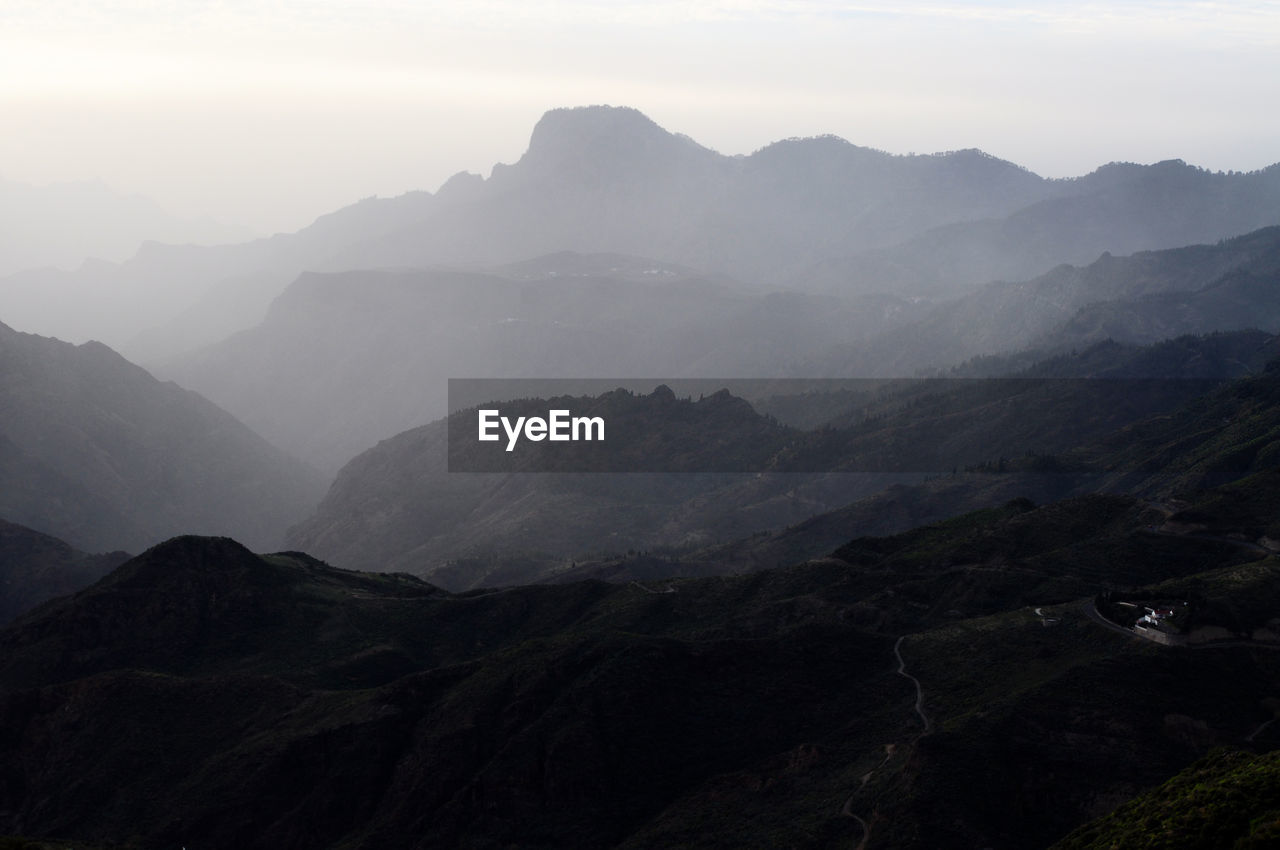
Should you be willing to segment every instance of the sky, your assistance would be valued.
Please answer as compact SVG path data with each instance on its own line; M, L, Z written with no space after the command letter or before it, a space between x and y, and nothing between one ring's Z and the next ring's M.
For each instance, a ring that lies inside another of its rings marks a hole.
M0 178L36 184L98 179L120 191L146 195L180 216L206 216L266 233L297 230L322 214L362 198L436 189L458 170L488 175L494 163L517 161L540 114L551 108L603 103L636 107L664 127L726 154L747 154L781 138L827 134L895 153L922 153L976 147L1050 177L1077 176L1109 161L1153 162L1176 157L1213 170L1254 170L1280 159L1280 2L1039 3L798 0L613 0L468 0L462 3L397 0L101 0L0 0Z

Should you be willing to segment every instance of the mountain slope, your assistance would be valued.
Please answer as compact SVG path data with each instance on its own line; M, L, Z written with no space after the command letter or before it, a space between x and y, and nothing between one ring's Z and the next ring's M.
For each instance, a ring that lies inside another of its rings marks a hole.
M817 848L870 838L870 846L1043 846L1184 768L1219 744L1241 744L1267 717L1262 708L1280 677L1277 653L1230 646L1181 653L1113 633L1087 617L1079 605L1099 586L1154 586L1176 594L1195 587L1221 611L1263 594L1275 562L1225 540L1150 533L1153 509L1132 498L1095 496L1037 508L1024 500L890 538L857 538L824 560L745 576L617 585L594 582L452 595L405 576L337 571L296 552L256 557L232 541L181 537L150 550L75 597L56 601L0 632L0 718L23 734L0 736L0 829L107 843L131 836L145 849L201 840L220 846L741 847L755 842Z
M649 441L614 430L615 440L648 452L643 470L667 470L664 445L691 445L696 469L727 473L698 475L585 473L556 475L556 467L503 467L501 472L449 471L446 420L406 431L351 460L313 515L290 531L289 543L346 567L407 570L452 589L554 579L723 573L778 565L820 554L855 533L890 533L949 515L1026 496L1042 502L1097 489L1161 494L1222 483L1208 473L1169 482L1181 463L1200 471L1217 464L1215 451L1234 451L1235 465L1223 462L1222 475L1259 469L1269 462L1274 377L1269 373L1200 399L1227 375L1258 369L1278 353L1274 337L1240 333L1138 349L1108 345L1004 379L904 382L841 398L843 406L819 428L767 431L766 419L744 404L690 436L675 428L676 409L709 407L715 396L693 403L651 396L637 433L666 437ZM1222 444L1195 456L1193 437L1224 417L1240 417L1239 425L1219 435ZM1174 431L1182 435L1184 455L1157 462L1149 458ZM1255 464L1229 446L1256 430ZM654 549L659 562L633 557L618 565L612 558ZM750 461L734 444L740 436L759 454ZM804 395L796 403L828 408L823 396ZM1166 478L1139 483L1148 467L1164 470ZM717 459L734 451L737 465L720 465ZM593 562L559 575L571 560ZM595 403L579 399L578 412Z
M1063 263L1086 265L1104 253L1127 254L1216 241L1280 223L1280 164L1247 174L1212 173L1176 160L1147 165L1113 163L1080 178L1055 182L1053 194L1003 217L952 222L888 248L865 251L852 257L826 260L797 278L794 285L805 290L834 292L876 286L907 295L953 296L984 282L1025 280Z
M51 598L72 593L89 585L131 557L123 552L90 555L76 550L59 540L19 525L0 520L0 625L6 624L20 614Z
M1046 352L1081 348L1109 338L1128 344L1148 344L1185 334L1257 328L1275 333L1280 326L1280 227L1269 227L1211 245L1195 245L1122 257L1106 255L1084 267L1062 266L1029 281L991 283L970 295L930 307L928 312L891 333L857 342L819 362L829 371L859 374L912 374L921 369L944 369L971 358L1031 349Z
M264 322L217 345L166 364L162 373L214 400L268 438L322 468L334 470L376 441L445 415L448 378L565 376L608 378L737 374L769 377L854 335L892 325L906 308L892 298L852 300L794 294L761 295L729 282L668 264L615 254L586 255L562 252L483 274L442 269L366 271L302 275L275 301Z
M182 530L223 531L240 535L256 547L274 547L283 526L305 511L320 489L319 475L275 449L235 419L201 397L172 384L163 384L98 342L77 346L0 327L0 512L9 519L55 535L86 550L139 549Z
M1240 751L1223 751L1212 755L1175 776L1159 788L1129 802L1105 818L1077 830L1053 847L1067 850L1071 848L1158 847L1176 850L1183 848L1229 847L1244 850L1273 846L1280 837L1280 812L1275 803L1275 794L1280 785L1280 751L1259 755Z

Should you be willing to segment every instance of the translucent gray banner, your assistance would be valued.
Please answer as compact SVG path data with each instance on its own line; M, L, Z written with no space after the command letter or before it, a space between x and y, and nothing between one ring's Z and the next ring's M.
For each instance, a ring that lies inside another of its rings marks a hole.
M456 379L449 380L448 459L450 472L565 472L654 473L877 472L938 474L1018 465L1046 473L1069 468L1082 445L1147 417L1163 415L1223 382L1217 379L1152 379L1001 378L997 379L682 379L678 380Z

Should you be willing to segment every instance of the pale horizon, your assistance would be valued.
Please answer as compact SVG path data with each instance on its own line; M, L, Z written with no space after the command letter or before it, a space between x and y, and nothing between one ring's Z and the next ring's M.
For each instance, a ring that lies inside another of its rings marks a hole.
M549 109L601 103L635 107L666 129L727 155L746 154L783 138L827 135L897 154L978 148L1049 178L1080 176L1110 161L1153 162L1176 158L1215 171L1253 171L1280 160L1280 116L1266 106L1280 101L1280 4L1141 3L1124 4L966 2L952 5L821 2L599 3L575 2L377 3L330 0L305 5L248 3L104 2L87 12L80 4L10 2L0 16L1 178L35 185L99 180L122 194L142 194L175 215L250 227L259 233L290 232L360 198L432 191L460 170L488 175L494 164L517 161L538 118Z

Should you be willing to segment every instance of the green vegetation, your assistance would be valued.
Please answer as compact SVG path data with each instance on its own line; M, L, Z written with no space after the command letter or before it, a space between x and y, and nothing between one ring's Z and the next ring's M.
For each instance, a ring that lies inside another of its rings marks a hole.
M1110 850L1116 848L1139 850L1260 850L1280 843L1280 804L1276 795L1280 784L1280 752L1257 755L1243 751L1218 751L1190 767L1156 789L1125 804L1110 815L1077 830L1053 847L1057 850Z

